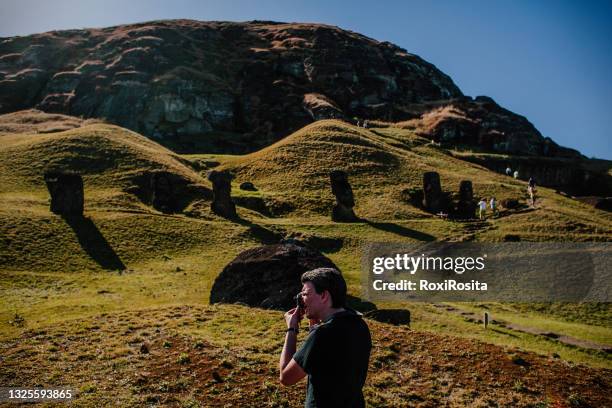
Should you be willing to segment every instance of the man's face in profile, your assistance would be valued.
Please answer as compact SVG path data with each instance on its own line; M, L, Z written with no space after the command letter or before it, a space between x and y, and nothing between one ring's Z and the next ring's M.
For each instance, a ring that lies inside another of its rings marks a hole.
M303 284L301 292L305 307L304 309L306 317L310 319L320 319L321 312L325 305L322 298L325 292L321 294L317 294L314 286L311 282L307 282Z

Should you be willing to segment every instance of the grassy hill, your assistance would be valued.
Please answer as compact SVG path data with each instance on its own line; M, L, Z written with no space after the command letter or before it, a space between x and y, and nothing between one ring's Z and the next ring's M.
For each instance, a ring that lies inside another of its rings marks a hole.
M221 269L241 251L286 236L296 236L319 247L343 270L352 295L360 296L361 245L370 241L460 240L501 241L510 233L526 241L609 241L612 236L612 216L542 187L535 208L502 211L501 217L481 222L448 221L437 218L406 202L402 190L421 187L423 171L439 171L444 191L456 192L461 179L473 181L475 196L516 198L525 203L525 184L460 159L406 129L388 128L361 129L336 120L317 122L260 151L244 156L210 155L178 155L133 132L115 126L32 112L0 121L13 124L0 137L0 354L9 363L0 380L3 384L29 378L40 384L77 384L82 387L81 402L96 406L106 403L116 385L107 379L112 374L130 384L116 397L127 405L162 402L193 407L206 400L218 405L247 398L272 406L300 406L302 391L278 388L275 362L279 346L280 312L252 310L236 306L207 307L211 285ZM377 343L368 384L368 400L373 406L410 401L415 405L432 406L451 396L454 406L485 405L491 400L518 406L572 406L573 402L602 406L609 402L610 354L589 345L612 344L609 305L543 304L434 305L413 303L398 305L412 310L412 330L371 322ZM164 169L208 190L210 186L203 173L214 167L236 173L233 192L241 219L230 221L211 214L207 197L195 197L181 214L162 214L130 192L143 172ZM42 173L59 167L82 173L85 187L85 218L77 221L52 215ZM357 212L364 222L345 224L330 221L333 200L327 174L334 168L347 170L354 192ZM468 313L480 313L486 309L510 324L485 331ZM557 340L511 327L529 326L581 340L580 346L570 346ZM242 181L252 181L259 189L250 193L237 188ZM207 364L229 380L215 381ZM139 354L143 342L152 346L150 354ZM467 369L484 358L480 372ZM73 122L69 130L56 127L68 120ZM525 367L516 356L531 363ZM35 372L40 364L49 370Z

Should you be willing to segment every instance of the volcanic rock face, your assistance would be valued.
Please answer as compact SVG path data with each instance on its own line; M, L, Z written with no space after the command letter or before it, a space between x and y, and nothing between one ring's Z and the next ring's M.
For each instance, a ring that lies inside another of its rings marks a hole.
M0 41L0 114L33 107L78 116L103 118L151 137L192 150L199 147L220 151L256 150L316 119L334 117L360 117L393 120L408 119L403 107L415 103L458 97L462 95L450 78L425 61L390 43L380 42L355 33L320 24L288 24L268 22L233 23L173 20L97 29L57 31L23 37L6 38ZM214 139L219 131L243 134L244 146Z
M332 261L315 250L309 248L298 242L257 247L243 252L227 265L215 280L211 292L210 303L233 303L240 302L251 306L287 310L295 306L294 296L301 291L300 277L304 272L321 267L327 267L336 268Z
M532 155L551 157L569 157L578 158L582 156L577 151L559 146L549 138L544 138L534 126L524 117L502 108L489 97L479 96L473 99L469 97L462 97L451 100L411 105L414 115L420 117L405 122L403 126L414 129L416 133L440 143L444 146L455 146L459 145L476 146L482 150L509 154Z

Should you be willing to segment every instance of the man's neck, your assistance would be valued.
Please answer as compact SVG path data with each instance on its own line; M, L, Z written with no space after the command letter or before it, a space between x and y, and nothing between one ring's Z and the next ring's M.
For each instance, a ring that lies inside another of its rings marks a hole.
M327 309L323 314L322 312L321 320L322 322L327 320L328 318L334 314L345 310L345 309L341 307L342 308L333 308Z

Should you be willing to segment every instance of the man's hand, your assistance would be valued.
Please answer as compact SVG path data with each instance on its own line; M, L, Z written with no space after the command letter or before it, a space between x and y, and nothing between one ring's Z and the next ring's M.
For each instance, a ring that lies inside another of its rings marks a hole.
M284 316L287 326L287 328L294 328L299 329L300 322L303 316L303 311L297 308L294 308L286 312Z

